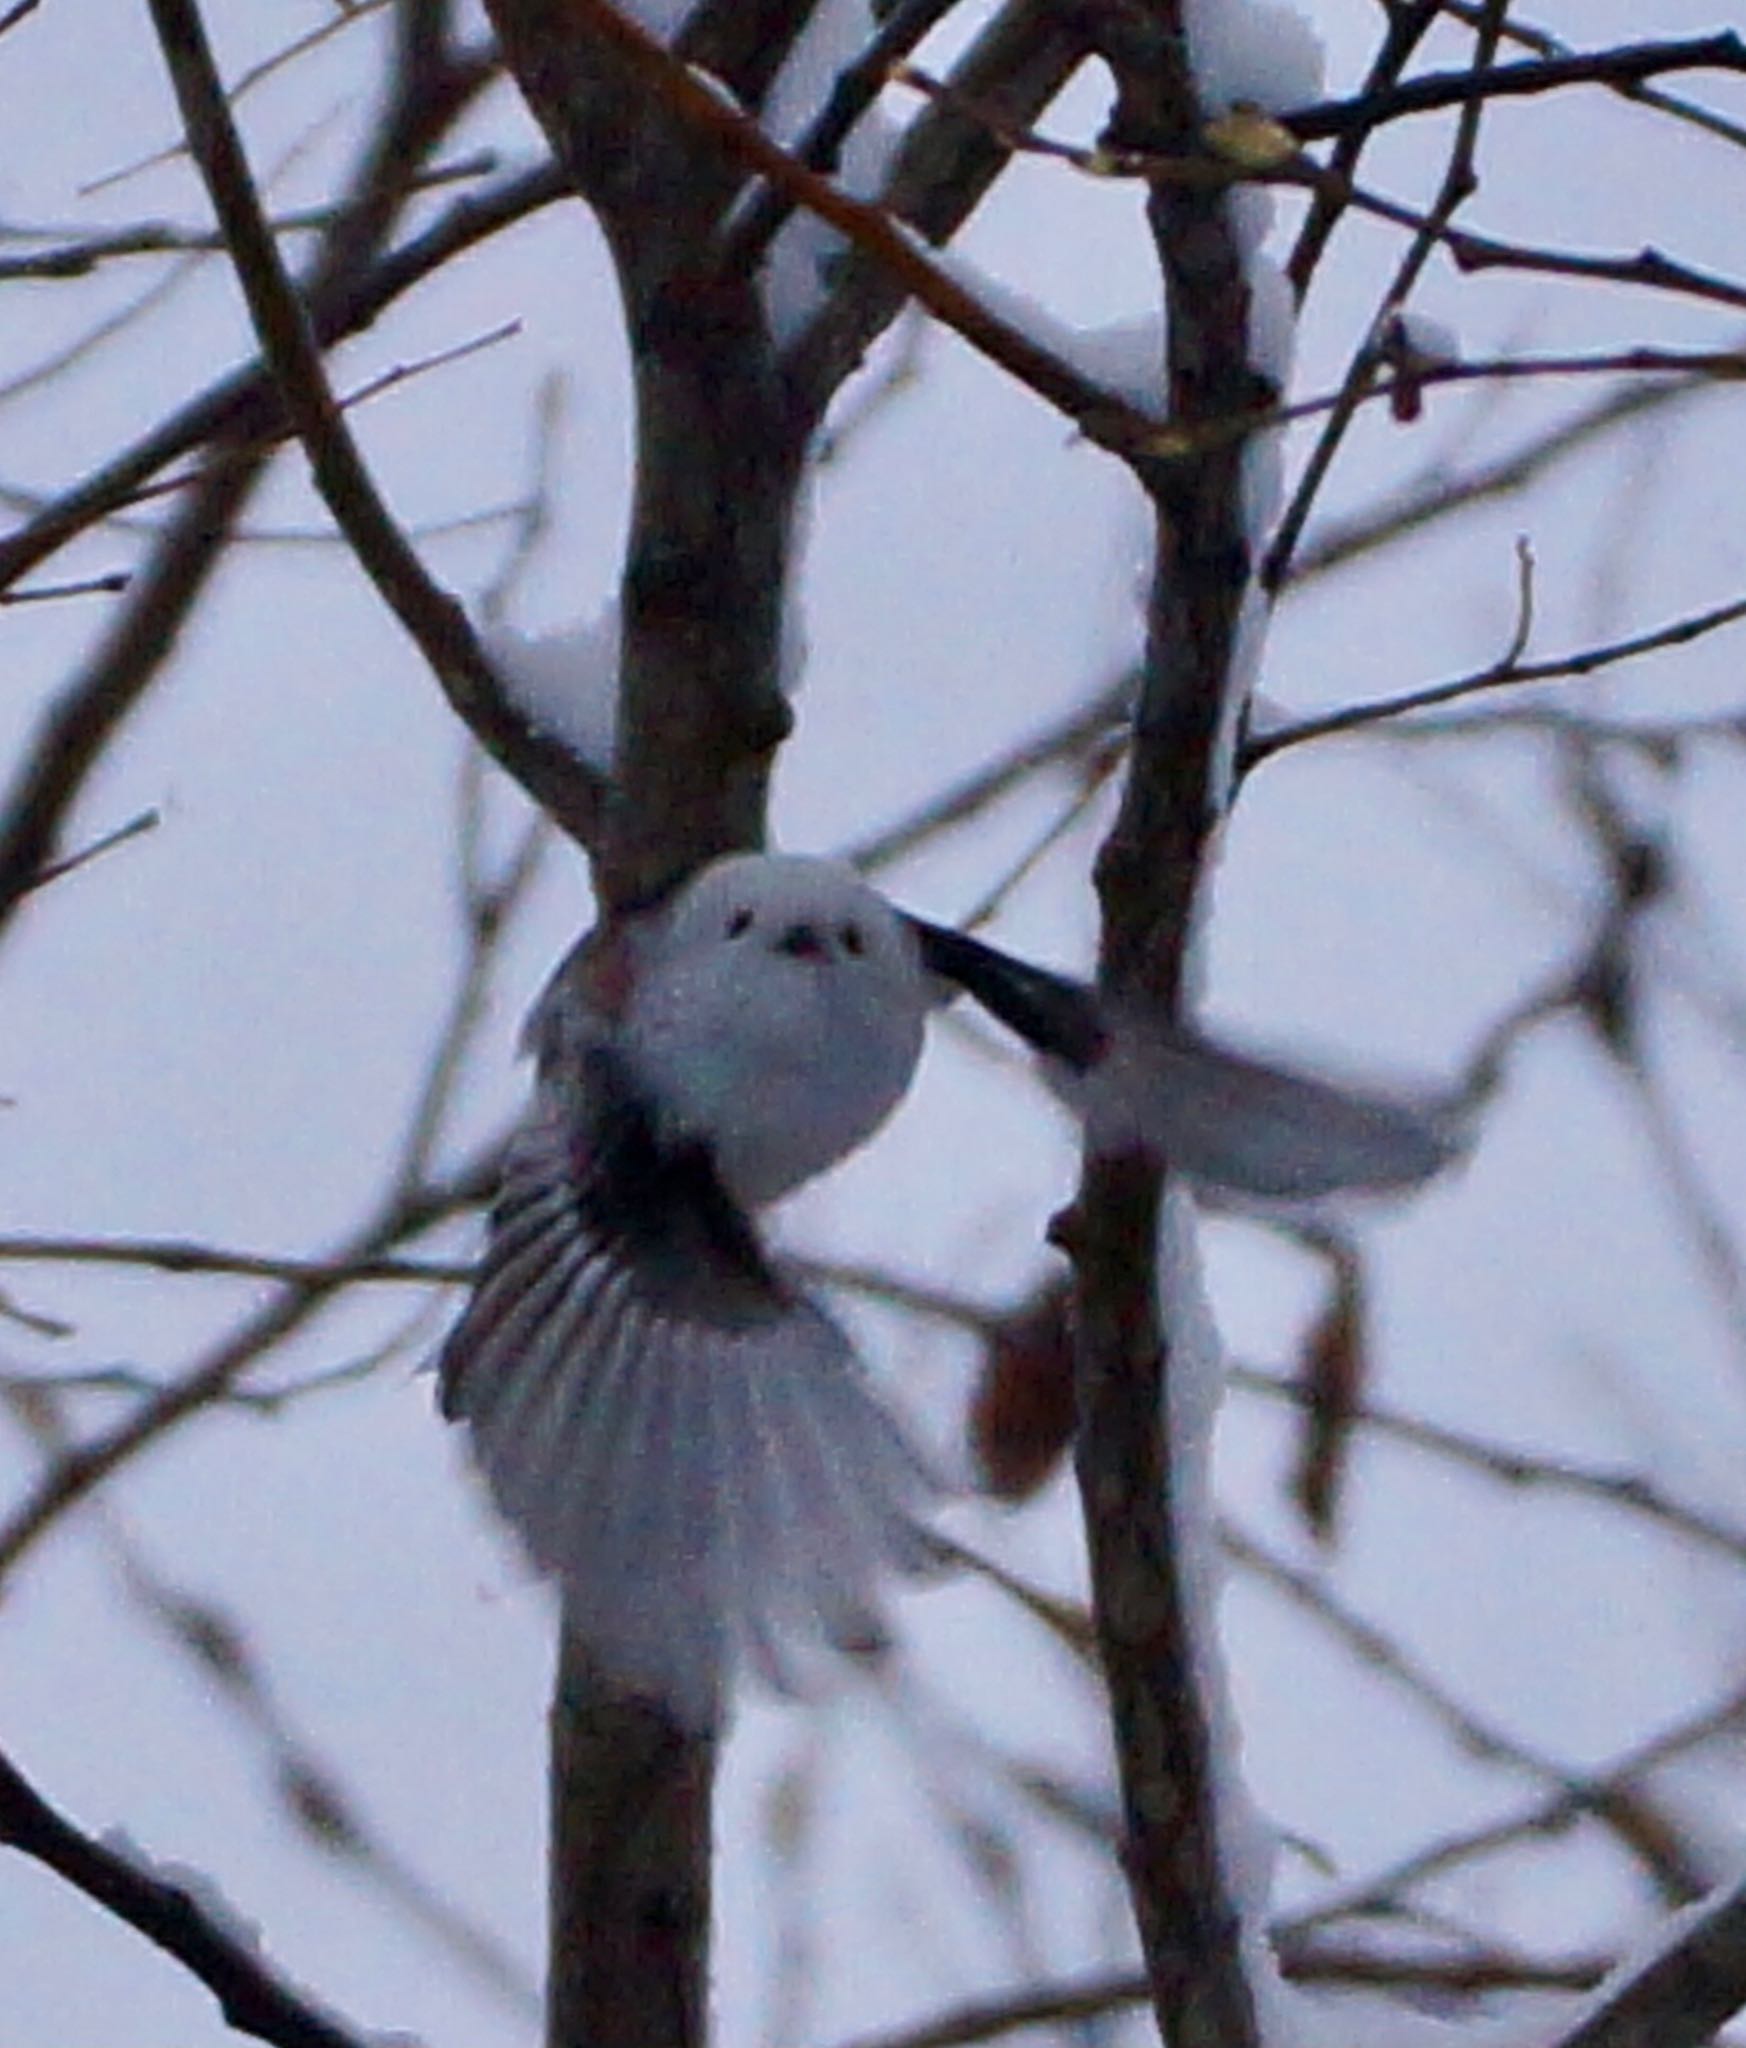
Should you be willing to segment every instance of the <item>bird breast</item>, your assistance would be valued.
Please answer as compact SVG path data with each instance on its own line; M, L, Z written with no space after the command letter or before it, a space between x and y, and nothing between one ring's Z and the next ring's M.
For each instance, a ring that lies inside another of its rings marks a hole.
M635 1002L627 1031L632 1054L677 1134L708 1142L724 1185L748 1207L769 1203L840 1160L876 1132L906 1091L921 1051L924 1010L918 986L895 982L872 964L775 951L764 953L753 972L743 954L687 960L681 973L649 975Z

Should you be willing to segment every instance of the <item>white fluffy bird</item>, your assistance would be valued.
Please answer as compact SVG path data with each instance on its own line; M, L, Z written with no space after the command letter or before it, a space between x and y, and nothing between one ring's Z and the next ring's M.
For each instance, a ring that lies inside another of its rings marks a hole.
M964 990L1039 1050L1102 1142L1147 1144L1192 1177L1256 1194L1300 1195L1421 1180L1454 1150L1435 1117L1261 1065L1193 1039L1111 1029L1090 990L898 911L846 866L761 853L715 861L653 913L602 925L562 965L528 1023L538 1076L531 1109L512 1143L480 1281L440 1360L442 1412L467 1423L489 1490L540 1568L561 1581L567 1617L607 1679L701 1729L720 1721L734 1671L749 1663L780 1685L808 1645L876 1640L881 1574L924 1568L934 1553L922 1519L936 1490L924 1463L867 1382L844 1333L769 1257L755 1212L842 1159L880 1127L910 1085L930 1008Z

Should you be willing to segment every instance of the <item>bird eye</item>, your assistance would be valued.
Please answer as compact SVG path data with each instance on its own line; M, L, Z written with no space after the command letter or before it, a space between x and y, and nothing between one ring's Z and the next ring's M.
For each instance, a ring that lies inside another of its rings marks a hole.
M844 950L853 957L861 957L865 951L865 941L860 927L853 923L847 923L840 928L839 937Z
M731 939L737 938L745 934L750 928L753 922L753 915L750 909L742 907L735 910L728 919L726 926L726 936Z

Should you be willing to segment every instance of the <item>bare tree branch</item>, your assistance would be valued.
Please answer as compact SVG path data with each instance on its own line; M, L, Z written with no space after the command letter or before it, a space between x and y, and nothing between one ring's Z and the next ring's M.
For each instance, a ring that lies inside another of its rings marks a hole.
M1172 1375L1190 1371L1161 1323L1157 1288L1162 1169L1146 1157L1091 1155L1062 1240L1075 1265L1074 1325L1079 1427L1075 1456L1122 1789L1124 1861L1159 2029L1174 2048L1242 2048L1259 2040L1259 2021L1245 1963L1242 1911L1222 1849L1209 1678L1217 1645L1198 1643L1193 1583L1209 1561L1189 1553L1200 1539L1181 1494L1187 1470L1164 1432ZM1103 920L1099 985L1116 1004L1169 1020L1178 1007L1201 868L1221 803L1219 737L1229 716L1238 621L1250 570L1242 507L1240 444L1139 473L1155 504L1156 540L1145 659L1128 781L1094 876ZM1166 304L1172 420L1186 425L1251 407L1263 384L1248 362L1248 291L1225 195L1185 185L1156 184L1147 203ZM1117 86L1108 144L1170 154L1192 148L1203 127L1177 9L1115 4L1100 12L1093 33Z
M49 1466L0 1530L0 1582L32 1544L125 1462L222 1396L264 1351L298 1329L350 1282L354 1271L449 1216L480 1205L496 1187L502 1146L493 1142L438 1185L390 1193L380 1209L333 1259L302 1273L178 1379L142 1401L122 1421Z
M469 1262L394 1257L321 1259L263 1254L181 1240L149 1239L89 1239L69 1237L11 1235L0 1239L0 1260L49 1263L135 1266L182 1275L238 1277L296 1283L317 1282L461 1285L472 1281L477 1269Z
M268 375L252 371L228 380L120 458L95 472L0 545L0 586L8 585L112 507L172 456L210 437L215 457L156 546L149 568L133 580L125 609L89 666L50 709L0 808L0 930L54 852L61 828L98 762L144 697L176 644L179 629L219 559L238 512L258 479L267 452L260 440L277 418ZM484 84L490 68L477 62L404 65L380 129L361 163L348 201L323 239L313 262L308 296L341 331L373 301L355 298L357 271L369 267L404 203L408 179ZM468 239L490 213L465 216L465 200L415 250L410 244L371 273L376 309Z
M1277 593L1288 575L1302 532L1365 392L1378 369L1387 313L1403 308L1436 247L1446 244L1452 217L1477 187L1475 164L1484 99L1471 97L1463 104L1436 199L1396 267L1366 334L1353 351L1342 387L1341 398L1322 430L1273 534L1258 574L1264 590ZM1505 8L1501 0L1490 0L1475 38L1470 75L1484 75L1495 56Z
M265 217L193 0L152 0L152 12L193 152L226 240L261 344L324 499L366 572L426 658L454 708L496 760L532 793L550 815L585 844L597 827L602 790L584 762L533 728L508 702L462 606L430 577L377 491L330 389L305 306L290 282Z
M1555 2037L1556 2048L1698 2048L1713 2037L1715 2029L1746 2005L1746 1879L1699 1903L1674 1922L1652 1958L1601 1989L1593 2008L1575 2026Z
M1502 64L1491 63L1459 72L1430 73L1379 87L1348 100L1324 102L1280 115L1281 122L1305 141L1343 136L1357 130L1368 131L1405 116L1503 98L1535 95L1581 84L1635 85L1670 72L1701 69L1746 72L1746 41L1731 30L1704 37L1620 45L1601 51Z
M1495 689L1583 677L1648 654L1683 645L1746 619L1746 599L1736 599L1620 640L1564 656L1529 663L1508 650L1497 662L1458 678L1280 725L1248 737L1243 750L1244 771L1291 747Z
M1545 1962L1503 1954L1433 1956L1373 1954L1357 1948L1306 1942L1290 1945L1281 1955L1281 1972L1292 1982L1330 1986L1367 1986L1452 1996L1508 1989L1585 1990L1599 1980L1607 1965L1591 1957ZM1149 1983L1142 1972L1123 1972L1071 1982L1029 1986L1012 1994L965 2002L919 2024L854 2038L843 2048L965 2048L1033 2028L1081 2025L1146 2003Z
M1288 587L1347 565L1421 532L1465 510L1516 495L1572 457L1591 451L1608 437L1640 421L1666 414L1704 394L1706 384L1642 383L1594 402L1571 417L1539 431L1521 446L1462 475L1450 476L1440 463L1415 482L1364 511L1322 523L1312 544L1302 549L1286 580Z
M1608 81L1604 82L1620 95L1740 147L1746 147L1746 129L1714 110L1638 81ZM1531 48L1543 56L1560 57L1576 55L1569 44L1513 15L1505 29L1506 39L1520 47ZM1441 0L1442 11L1471 25L1477 21L1480 12L1475 0Z
M1051 0L1008 0L982 30L953 71L952 84L970 101L1022 129L1035 119L1081 67L1088 50L1083 23ZM947 103L911 124L879 199L882 206L931 244L944 243L968 219L1009 159L1010 151L983 121ZM816 428L836 393L905 302L904 285L878 257L850 247L821 309L783 351L783 371L805 420Z
M1351 1410L1352 1425L1367 1433L1470 1468L1507 1487L1522 1491L1568 1492L1622 1508L1662 1527L1669 1536L1694 1542L1746 1564L1746 1530L1670 1496L1641 1472L1523 1450L1378 1404L1372 1399ZM1302 1408L1312 1406L1315 1396L1298 1381L1245 1366L1232 1366L1232 1385L1253 1394Z
M57 1813L4 1754L0 1752L0 1843L36 1859L183 1964L214 1996L231 2028L281 2048L367 2048L363 2038L327 2016L273 1973L252 1946L220 1924L183 1885L149 1873L124 1854L87 1835Z

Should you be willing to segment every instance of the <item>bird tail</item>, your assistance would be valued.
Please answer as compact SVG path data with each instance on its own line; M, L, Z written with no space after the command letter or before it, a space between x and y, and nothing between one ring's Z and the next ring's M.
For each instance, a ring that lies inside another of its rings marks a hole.
M564 1167L533 1132L519 1149L498 1210L484 1275L440 1362L444 1414L465 1421L488 1488L538 1566L560 1582L568 1625L611 1684L659 1700L683 1723L702 1730L719 1722L733 1671L748 1664L786 1691L800 1686L810 1649L879 1641L878 1581L887 1570L923 1570L935 1554L919 1519L937 1489L922 1459L870 1386L848 1340L827 1314L776 1276L735 1293L665 1272L666 1262L593 1229Z

